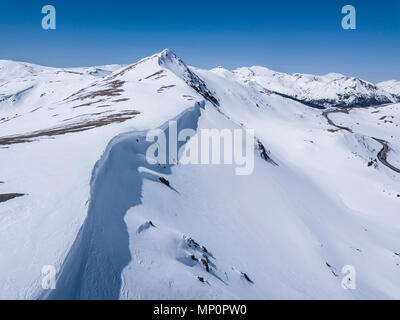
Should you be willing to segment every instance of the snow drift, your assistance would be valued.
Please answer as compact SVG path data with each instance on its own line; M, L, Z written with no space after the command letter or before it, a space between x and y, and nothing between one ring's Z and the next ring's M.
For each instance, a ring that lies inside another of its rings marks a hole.
M229 71L222 68L203 70L189 67L169 49L131 64L74 69L57 69L5 61L0 61L0 195L20 194L0 202L0 299L361 299L398 299L400 295L399 267L400 263L399 231L400 175L380 160L382 145L377 138L387 143L387 162L399 169L400 138L396 135L400 121L400 104L395 104L393 94L361 80L334 74L324 76L286 75L257 67ZM210 165L149 165L144 156L149 143L145 138L148 131L159 127L168 135L168 121L176 119L180 128L191 128L199 135L201 129L251 129L255 130L254 173L247 176L235 176L232 164ZM50 264L57 269L56 290L42 289L42 268ZM343 290L342 281L348 282L346 265L356 269L355 290ZM318 108L345 107L379 105L326 114Z

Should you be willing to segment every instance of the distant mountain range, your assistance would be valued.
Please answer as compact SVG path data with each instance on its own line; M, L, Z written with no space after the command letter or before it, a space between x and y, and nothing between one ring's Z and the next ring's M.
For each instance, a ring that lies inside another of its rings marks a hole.
M85 68L52 68L10 61L0 61L0 299L400 299L399 205L400 201L400 113L399 82L389 81L375 85L360 79L332 73L324 76L279 73L262 67L241 68L231 71L221 67L210 70L189 67L169 49L128 65L114 65ZM228 158L225 164L185 164L181 158L200 148L199 138L203 131L223 133L212 151L214 155ZM146 161L148 148L165 144L169 153L175 143L184 151L167 163ZM236 175L235 170L248 162L229 161L230 149L244 146L252 161L249 175ZM248 142L229 140L233 133L243 134L252 130L255 136ZM41 285L51 274L52 267L55 271L56 290ZM171 133L175 125L180 138Z
M318 108L329 108L334 107L345 108L357 106L369 106L396 102L399 101L399 91L400 83L395 81L386 82L376 85L360 79L335 73L330 73L323 76L304 74L287 74L273 71L263 67L256 66L249 68L245 67L230 71L220 68L214 69L214 71L225 76L230 77L247 86L251 86L260 90L266 90L297 101L310 106Z

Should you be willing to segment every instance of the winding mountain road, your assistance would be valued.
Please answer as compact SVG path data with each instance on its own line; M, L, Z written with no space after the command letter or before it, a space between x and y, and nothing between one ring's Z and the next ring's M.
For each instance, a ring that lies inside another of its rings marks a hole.
M383 148L380 151L377 156L378 160L384 165L390 169L398 173L400 173L400 169L394 166L387 161L387 155L390 150L389 143L385 140L374 137L370 137L381 144ZM340 113L349 114L350 111L354 109L361 108L365 109L365 107L351 107L353 108L341 109L337 109L324 111L322 114L326 119L330 125L335 127L339 130L344 130L354 134L353 130L347 127L342 126L338 125L332 121L332 119L328 116L332 113ZM372 107L374 108L380 108L388 106L386 103L385 105L380 105Z

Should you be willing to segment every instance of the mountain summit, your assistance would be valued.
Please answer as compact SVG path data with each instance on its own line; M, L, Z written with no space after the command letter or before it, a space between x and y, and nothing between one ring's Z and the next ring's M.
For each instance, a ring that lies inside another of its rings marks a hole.
M400 125L400 103L395 103L395 83L371 84L362 80L332 73L324 76L280 73L261 67L203 70L188 66L169 49L131 64L78 68L51 68L0 60L0 299L363 299L400 298L399 264L400 139L397 133ZM169 151L179 146L183 148L166 163L148 160L148 151L159 154L162 146ZM238 146L251 155L253 170L247 175L235 176L235 169L246 164L242 152L229 159ZM54 271L56 288L49 291L41 272ZM204 133L214 135L212 148L203 147L200 138ZM198 161L208 149L213 156L209 161ZM356 271L356 278L349 277L348 270ZM246 132L254 132L248 140Z

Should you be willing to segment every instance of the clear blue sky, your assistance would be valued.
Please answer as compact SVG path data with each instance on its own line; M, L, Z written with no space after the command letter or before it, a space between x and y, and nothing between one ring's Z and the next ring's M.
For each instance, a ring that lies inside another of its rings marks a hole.
M114 0L110 1L78 0L0 0L0 58L61 67L97 65L115 63L130 63L168 47L188 64L203 68L210 68L221 65L227 68L233 68L241 66L261 65L280 71L322 74L336 72L357 76L373 82L391 79L400 79L400 0L347 0L278 0L274 1L200 0L172 1L142 0ZM47 32L41 28L41 7L47 4L55 5L57 12L57 30ZM341 25L341 7L347 4L353 4L357 10L357 30L342 30Z

